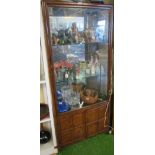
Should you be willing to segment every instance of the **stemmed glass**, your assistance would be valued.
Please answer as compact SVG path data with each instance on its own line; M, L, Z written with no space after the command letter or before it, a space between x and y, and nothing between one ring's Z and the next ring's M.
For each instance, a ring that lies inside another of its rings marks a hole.
M73 92L72 95L72 100L71 98L72 102L72 106L73 108L77 108L79 106L80 98L80 94L76 92Z

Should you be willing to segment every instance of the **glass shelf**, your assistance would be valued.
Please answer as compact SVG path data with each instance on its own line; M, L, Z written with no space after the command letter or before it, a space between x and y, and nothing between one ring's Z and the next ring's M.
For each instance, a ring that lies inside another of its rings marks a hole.
M63 44L53 44L52 42L52 46L59 46L72 45L78 45L85 44L83 45L96 44L101 44L108 45L108 43L106 42L99 42L95 41L97 42L93 41L95 42L89 42L79 43L81 42L77 43L73 43Z

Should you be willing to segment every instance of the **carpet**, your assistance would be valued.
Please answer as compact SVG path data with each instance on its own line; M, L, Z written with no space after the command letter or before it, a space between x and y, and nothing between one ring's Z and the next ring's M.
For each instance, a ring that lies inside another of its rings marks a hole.
M114 135L104 134L99 134L99 135L92 137L80 142L67 146L59 151L58 155L114 155Z

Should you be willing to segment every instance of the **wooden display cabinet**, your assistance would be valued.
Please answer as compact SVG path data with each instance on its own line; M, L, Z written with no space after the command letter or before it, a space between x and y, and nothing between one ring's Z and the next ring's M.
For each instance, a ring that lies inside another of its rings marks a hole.
M103 132L107 132L109 130L110 110L110 98L109 93L111 93L112 87L112 50L113 10L113 6L111 5L94 4L80 3L54 2L50 0L42 0L42 9L44 29L46 49L48 58L48 66L51 89L53 101L53 109L58 147L59 148L67 145L87 138ZM84 104L81 96L81 92L85 96L85 100ZM97 97L97 99L90 103L91 97Z

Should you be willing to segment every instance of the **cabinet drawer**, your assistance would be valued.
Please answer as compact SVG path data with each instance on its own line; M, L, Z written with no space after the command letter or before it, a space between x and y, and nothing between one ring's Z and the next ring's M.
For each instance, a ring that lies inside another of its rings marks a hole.
M104 117L107 105L103 105L105 106L101 106L98 110L98 115L99 119L105 118Z
M84 124L84 113L82 111L81 113L77 113L73 114L73 126L76 127L74 126L79 126Z
M87 125L87 137L89 137L97 134L98 132L98 122L94 123L93 123L89 125Z
M73 137L73 131L71 130L65 130L67 131L62 131L61 134L61 141L63 145L66 144L70 143L71 141L72 143Z
M73 129L73 136L76 142L77 139L78 140L83 139L85 136L85 130L84 126L80 126L82 127L77 127Z
M98 109L90 109L92 110L88 110L86 113L86 123L89 123L94 122L98 120Z
M68 114L70 115L64 115L60 116L60 122L61 130L70 129L72 126L72 115Z

